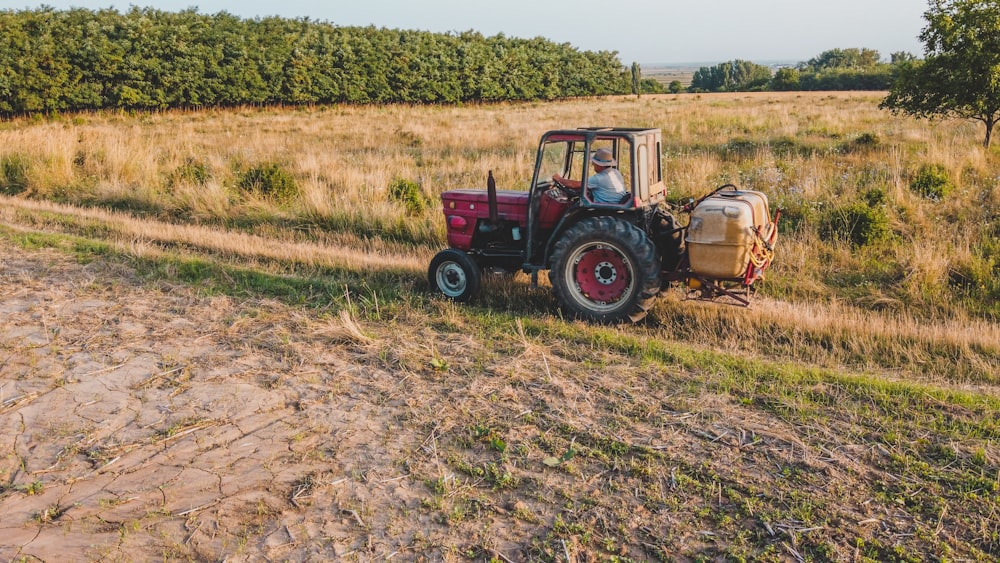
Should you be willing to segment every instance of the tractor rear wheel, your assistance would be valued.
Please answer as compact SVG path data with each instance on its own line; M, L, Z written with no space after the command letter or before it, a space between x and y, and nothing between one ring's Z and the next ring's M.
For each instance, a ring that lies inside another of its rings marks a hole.
M562 307L572 315L592 322L613 323L628 318L634 322L644 318L653 304L660 289L660 259L655 246L646 233L631 223L607 216L587 218L569 228L555 245L552 257L552 268L549 273L550 281Z
M452 300L459 302L465 302L471 299L478 291L481 279L481 270L477 263L465 252L453 248L449 248L438 253L431 261L428 272L428 278L432 289L439 291Z

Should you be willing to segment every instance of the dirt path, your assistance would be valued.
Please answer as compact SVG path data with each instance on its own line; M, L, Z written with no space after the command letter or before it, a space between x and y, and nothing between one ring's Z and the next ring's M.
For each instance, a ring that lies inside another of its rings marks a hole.
M81 560L144 560L176 557L200 559L333 559L351 553L386 556L404 539L386 537L385 526L392 511L370 509L379 506L411 506L418 501L402 468L392 463L413 440L375 402L397 401L398 383L392 374L356 365L336 329L268 302L239 302L223 297L200 297L190 287L142 287L126 270L109 272L106 265L83 266L56 252L25 252L1 245L0 256L0 559Z

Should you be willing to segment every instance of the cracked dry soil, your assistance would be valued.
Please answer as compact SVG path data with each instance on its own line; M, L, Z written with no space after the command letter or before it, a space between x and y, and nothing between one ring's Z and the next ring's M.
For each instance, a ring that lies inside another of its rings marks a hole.
M376 507L412 505L419 498L398 459L406 459L405 446L424 439L399 428L385 433L391 414L385 403L400 400L400 383L392 373L352 363L352 347L331 338L317 319L275 302L199 295L195 288L140 283L129 269L99 262L84 266L55 251L27 251L0 244L0 560L57 560L244 559L331 560L354 554L385 557L393 548L384 532L392 511Z

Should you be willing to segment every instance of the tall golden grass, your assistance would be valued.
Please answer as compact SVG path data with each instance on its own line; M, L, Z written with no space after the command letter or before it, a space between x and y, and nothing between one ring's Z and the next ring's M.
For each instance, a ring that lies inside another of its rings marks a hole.
M274 260L335 262L360 269L398 267L415 272L444 243L443 218L436 204L417 214L389 198L388 187L399 178L417 183L431 203L446 189L484 186L487 171L493 171L501 189L527 189L539 137L545 130L586 126L658 127L664 131L664 173L672 200L696 197L727 181L767 193L775 207L818 212L876 189L886 195L895 238L892 243L866 249L822 238L814 228L783 226L776 261L762 290L772 303L743 314L746 335L764 327L835 333L859 355L883 352L850 342L867 337L882 341L945 343L952 350L986 350L983 370L994 369L1000 333L994 319L974 319L950 292L949 277L956 267L974 260L972 247L987 234L983 219L1000 213L1000 163L995 152L980 147L981 125L960 121L921 121L878 110L879 93L744 93L598 98L555 102L474 106L346 106L185 111L132 115L109 113L84 114L47 121L16 120L0 124L0 160L20 164L26 190L8 205L29 206L26 200L55 200L70 204L146 211L138 216L102 212L87 218L116 226L119 235L145 240L175 240L249 257L261 253ZM275 202L236 190L240 170L263 163L275 163L297 180L299 195L291 201ZM927 201L908 187L921 164L943 165L955 182L957 190L943 201ZM232 233L234 225L268 224L268 236L285 241L269 244L265 237ZM724 331L730 314L698 313L706 331ZM49 211L70 214L84 212L61 208ZM709 340L725 346L724 334ZM312 234L303 243L303 226ZM178 221L202 226L175 226Z
M539 135L548 129L595 125L662 128L669 150L665 171L669 183L682 193L700 194L722 180L748 179L763 188L795 186L806 196L843 195L844 165L885 167L893 180L890 186L906 196L905 175L922 162L942 163L958 177L988 173L996 164L990 153L974 145L981 132L974 124L958 121L930 122L892 116L876 108L880 96L870 93L747 93L735 94L623 97L543 103L476 106L383 106L183 111L133 116L118 114L86 114L43 123L17 120L0 125L0 156L25 160L31 195L108 198L120 196L173 203L209 217L242 211L225 194L237 166L268 161L282 164L298 178L304 192L295 209L323 213L347 205L363 205L376 214L392 212L381 207L386 186L397 177L416 180L429 196L457 186L481 186L488 170L493 170L502 188L526 188ZM873 134L885 144L878 151L830 158L825 153L861 134ZM740 163L700 149L723 146L736 138L753 141L759 150ZM188 179L176 180L177 172L192 162L205 166L211 177L194 187ZM798 145L820 150L819 154L776 156L768 147L790 139Z

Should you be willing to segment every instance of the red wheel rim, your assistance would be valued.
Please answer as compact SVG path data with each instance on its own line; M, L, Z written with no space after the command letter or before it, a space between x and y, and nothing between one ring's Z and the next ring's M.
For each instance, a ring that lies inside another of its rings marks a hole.
M628 269L624 258L615 250L602 246L598 246L580 255L573 265L573 273L574 279L582 295L594 301L605 303L614 302L621 299L629 285Z

